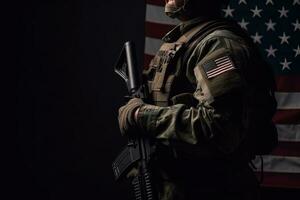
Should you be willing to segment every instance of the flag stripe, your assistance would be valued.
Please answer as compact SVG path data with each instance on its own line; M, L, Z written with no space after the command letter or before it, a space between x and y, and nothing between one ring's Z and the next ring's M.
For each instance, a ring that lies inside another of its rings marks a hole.
M263 156L263 161L264 171L268 172L285 173L300 173L300 167L299 169L300 163L300 159L299 157L287 156L282 156L266 155L268 156ZM259 157L257 157L253 162L253 163L257 168L258 172L261 168L261 161Z
M146 1L148 5L149 4L160 6L164 6L164 4L165 4L163 0L148 0Z
M273 118L273 122L279 124L300 124L300 109L291 109L289 110L277 110Z
M215 68L213 68L207 71L207 73L209 73L217 71L221 68L223 67L232 66L232 64L230 60L226 61L225 60L220 62L215 62L215 63L217 67Z
M224 57L219 58L214 61L218 62L221 62L225 60L229 60L228 56L224 56Z
M277 91L284 92L300 92L300 75L292 75L286 76L288 75L284 75L280 76L276 76L277 90Z
M148 69L150 63L154 56L152 55L144 54L144 68L147 69Z
M264 177L262 185L264 187L268 187L287 188L299 188L300 190L300 184L299 182L300 178L300 174L290 173L278 173L268 172L264 172L263 177ZM260 175L261 175L259 172L255 174L257 174L257 178L260 179Z
M216 62L216 64L220 65L225 64L231 64L231 61L230 60L226 60L224 61L222 62L224 63L220 62Z
M145 40L145 53L149 55L153 55L154 56L159 49L162 43L163 42L159 39L152 38L148 37L146 37Z
M211 73L206 74L208 75L208 78L211 78L219 75L226 72L231 70L236 68L233 68L235 67L230 66L228 67L226 67L218 70L218 71Z
M175 27L173 26L162 24L157 23L153 22L145 22L145 32L147 37L157 38L161 38L168 32L173 28Z
M234 69L234 66L233 68L231 64L229 65L221 66L213 70L207 72L208 75L212 75L219 72L223 70L230 69Z
M179 21L168 17L167 18L164 12L164 8L159 6L153 5L148 4L146 7L147 10L146 15L146 21L151 22L159 23L162 24L175 25L179 23Z
M276 126L278 133L278 137L279 141L286 142L300 142L300 124L294 125L295 124L281 125L277 124ZM300 144L299 145L300 147Z
M278 146L273 150L271 154L273 155L282 156L295 156L300 157L300 142L279 142Z
M227 67L229 66L234 67L231 65L233 64L229 62L227 63L223 63L219 66L223 67Z
M280 92L276 92L275 95L278 105L278 109L300 109L300 93L292 93Z

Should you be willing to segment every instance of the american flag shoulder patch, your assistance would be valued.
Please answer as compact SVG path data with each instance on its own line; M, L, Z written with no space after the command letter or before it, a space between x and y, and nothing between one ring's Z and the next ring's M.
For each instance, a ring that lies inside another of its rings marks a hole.
M225 56L212 60L208 62L203 65L204 70L208 79L215 77L226 72L231 70L236 69L236 68L234 64L229 56Z

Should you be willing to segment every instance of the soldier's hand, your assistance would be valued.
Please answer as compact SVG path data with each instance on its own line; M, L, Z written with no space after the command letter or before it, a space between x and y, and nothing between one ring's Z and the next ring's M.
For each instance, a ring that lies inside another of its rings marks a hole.
M131 134L138 129L136 121L137 121L137 114L136 114L138 110L144 103L142 99L138 98L133 98L125 105L119 108L119 116L118 114L119 127L122 135L129 134Z

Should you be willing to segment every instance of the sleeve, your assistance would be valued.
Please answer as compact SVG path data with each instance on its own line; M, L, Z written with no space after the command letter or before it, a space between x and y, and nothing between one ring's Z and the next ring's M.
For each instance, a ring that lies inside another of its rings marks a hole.
M213 145L226 154L232 152L237 149L243 138L243 122L242 118L243 98L243 77L240 69L247 63L247 46L238 41L232 39L217 37L209 40L202 44L199 44L191 55L187 64L190 71L190 79L195 81L196 89L193 94L193 98L197 100L197 106L192 106L180 103L167 107L162 107L151 105L146 105L141 108L138 114L138 122L146 134L161 140L176 140L195 145L209 144ZM189 74L187 69L187 77Z

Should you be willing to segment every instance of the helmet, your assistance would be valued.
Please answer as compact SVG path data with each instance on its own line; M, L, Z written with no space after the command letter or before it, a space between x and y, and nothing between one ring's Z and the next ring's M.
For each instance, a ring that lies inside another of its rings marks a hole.
M179 7L177 7L174 5L167 4L168 0L165 0L166 4L165 5L165 11L166 15L172 18L179 18L184 16L187 17L192 17L201 15L205 16L213 14L220 11L220 7L226 4L230 1L228 0L205 0L207 1L199 0L183 0L183 5Z

